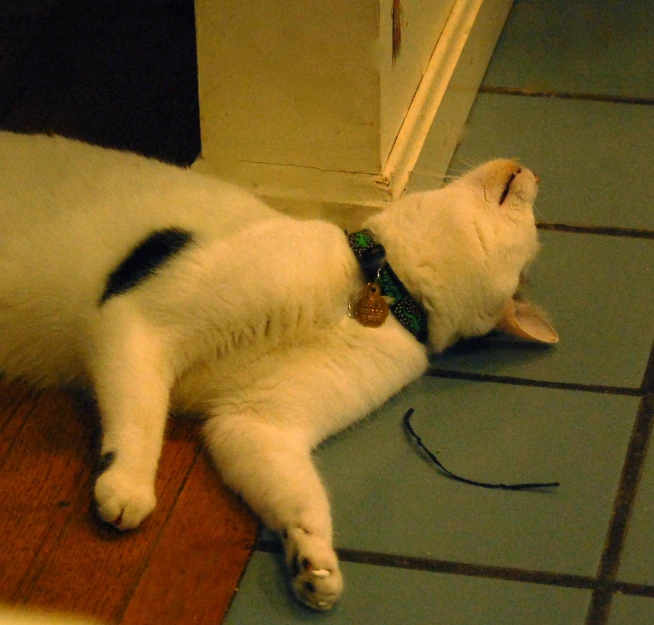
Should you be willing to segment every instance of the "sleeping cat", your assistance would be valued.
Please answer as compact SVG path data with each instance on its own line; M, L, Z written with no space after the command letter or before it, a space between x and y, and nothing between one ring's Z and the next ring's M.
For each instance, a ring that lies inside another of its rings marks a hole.
M339 599L343 583L334 549L328 499L311 459L311 450L324 439L362 418L426 371L429 353L442 351L462 337L480 336L496 329L540 342L555 343L558 336L536 308L516 296L521 277L539 248L532 209L539 179L528 169L508 160L490 161L442 189L407 196L370 218L361 231L348 235L328 222L293 219L272 210L251 194L225 182L128 153L109 150L58 137L30 136L1 132L0 137L0 371L39 385L83 385L94 389L102 419L101 466L94 493L100 517L124 531L137 526L155 509L155 476L169 410L204 414L206 443L223 478L283 540L294 592L301 601L315 610L327 610Z

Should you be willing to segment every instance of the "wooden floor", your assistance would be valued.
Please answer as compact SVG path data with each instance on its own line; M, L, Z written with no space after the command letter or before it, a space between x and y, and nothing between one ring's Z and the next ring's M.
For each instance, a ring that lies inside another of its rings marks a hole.
M143 624L220 624L254 544L257 523L243 505L223 487L200 444L199 423L189 420L171 421L157 482L158 508L139 530L122 535L100 524L91 513L91 495L98 434L94 404L63 391L36 392L21 384L0 383L0 603L60 609L95 616L106 623ZM192 0L30 0L11 9L0 8L0 128L29 132L50 131L114 147L125 148L180 164L190 164L199 153L199 133L193 9Z
M0 387L0 526L3 530L0 551L0 599L4 603L52 608L97 616L108 622L134 625L144 623L220 623L253 546L256 523L241 503L224 488L199 445L198 422L183 419L172 421L157 481L158 507L141 529L123 535L99 523L92 514L91 495L97 436L95 409L91 403L61 391L35 392L23 385L2 383Z

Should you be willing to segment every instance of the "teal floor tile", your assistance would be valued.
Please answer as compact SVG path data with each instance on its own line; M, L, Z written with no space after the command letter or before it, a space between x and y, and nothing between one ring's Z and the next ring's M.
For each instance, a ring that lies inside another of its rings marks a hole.
M529 584L347 563L342 564L346 586L343 601L329 613L315 614L296 603L289 595L284 572L276 555L256 552L223 625L263 625L319 622L334 625L431 625L438 623L457 625L583 625L590 597L589 591Z
M654 336L654 320L650 312L654 309L654 241L621 237L555 232L541 232L542 249L530 272L530 284L525 289L525 295L544 307L560 335L560 343L552 347L516 343L501 337L461 344L432 359L434 365L441 368L550 381L634 388L640 387Z
M520 88L527 90L584 93L645 98L654 98L654 30L651 26L652 8L651 0L632 0L625 2L618 0L516 0L484 80L484 86Z
M638 490L634 511L632 513L618 576L621 581L643 584L654 585L654 562L652 558L652 549L654 545L654 445L650 442L650 448ZM652 600L652 609L654 609L654 600ZM654 617L650 622L654 623Z
M654 151L654 106L648 106L489 94L478 94L469 119L466 132L454 156L450 174L457 175L475 165L497 157L516 158L539 174L541 183L536 205L536 216L539 221L654 230L654 211L651 206L654 195ZM429 167L440 147L428 137L409 184L408 192L434 187L434 174L444 174Z
M613 599L608 625L646 625L654 623L654 598L647 597L615 595Z
M316 462L332 497L336 547L497 566L594 576L601 554L619 478L638 403L637 398L431 378L424 378L385 405L369 420L329 441L316 454ZM411 406L416 411L412 422L418 433L449 470L471 479L490 482L561 481L561 486L555 492L513 492L484 489L459 483L444 476L413 446L403 430L402 417Z

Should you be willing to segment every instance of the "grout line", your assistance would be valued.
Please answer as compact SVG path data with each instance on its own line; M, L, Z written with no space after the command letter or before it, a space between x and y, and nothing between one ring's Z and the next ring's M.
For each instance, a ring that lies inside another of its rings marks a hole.
M641 386L641 392L645 395L654 393L654 341L653 341L648 361L646 365Z
M615 581L618 573L622 553L626 539L629 522L634 506L646 455L654 423L654 396L646 395L641 401L629 444L623 468L603 551L598 569L598 579L600 584L593 594L587 620L587 625L603 625L608 622L613 593L616 589ZM626 588L627 584L620 584L621 591Z
M597 235L626 237L648 239L654 239L654 230L608 226L586 226L578 224L569 224L557 222L544 222L537 224L538 229L548 231L574 233L592 234Z
M621 477L619 489L615 501L609 530L607 536L605 549L599 567L598 577L605 581L615 581L620 561L620 557L624 544L628 523L632 510L645 459L654 420L654 397L644 397L640 404Z
M617 395L635 396L639 398L644 393L638 388L608 386L576 383L556 382L481 373L459 371L455 370L441 369L437 367L430 367L425 375L431 376L452 379L509 384L514 385L588 392Z
M611 588L605 586L601 586L594 591L591 598L589 610L586 617L585 625L607 625L611 606L613 593Z
M546 98L601 102L608 103L630 104L643 105L654 105L654 98L629 96L622 96L606 94L594 94L582 92L563 92L539 90L531 90L522 88L493 86L485 86L481 85L478 93L509 95Z
M624 582L615 582L614 587L614 591L622 594L634 596L642 596L654 598L654 586Z
M525 570L504 567L434 559L389 554L352 549L336 549L339 559L344 562L364 564L392 568L441 573L515 581L585 589L594 589L597 585L597 579L590 577L577 575ZM273 554L282 554L282 546L275 541L263 540L257 543L255 549L261 552ZM638 587L639 594L643 594L650 591L654 593L654 587Z
M591 577L569 574L524 570L506 567L413 557L407 556L402 556L348 549L338 549L338 553L341 561L410 570L433 572L501 580L532 583L583 589L594 589L598 581Z
M339 559L344 562L428 572L440 573L509 581L538 584L595 591L604 590L609 592L616 591L627 595L648 596L654 597L654 586L619 582L611 583L602 582L593 577L562 573L535 571L488 565L388 554L352 549L337 549ZM254 549L263 553L282 554L282 547L278 542L269 540L259 540Z

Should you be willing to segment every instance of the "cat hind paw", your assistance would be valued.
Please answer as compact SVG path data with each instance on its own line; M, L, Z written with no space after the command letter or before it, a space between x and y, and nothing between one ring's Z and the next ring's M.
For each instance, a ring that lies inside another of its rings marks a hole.
M343 588L343 581L336 554L328 542L299 528L285 532L284 540L286 552L287 563L291 576L291 585L294 593L300 602L316 611L326 611L332 608L341 596Z
M94 490L95 507L98 514L102 520L123 531L138 527L145 518L152 512L156 505L156 498L153 486L140 483L129 474L114 465L107 469L97 477Z

